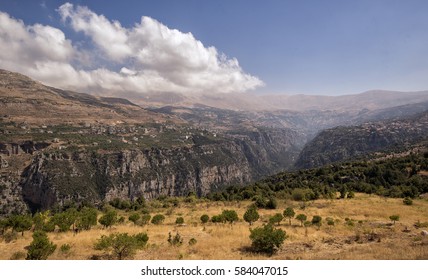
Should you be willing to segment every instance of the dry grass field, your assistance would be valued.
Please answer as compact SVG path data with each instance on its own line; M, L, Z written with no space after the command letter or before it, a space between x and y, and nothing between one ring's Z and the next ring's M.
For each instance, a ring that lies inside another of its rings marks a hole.
M94 244L100 236L116 232L127 232L131 234L146 232L149 237L147 248L136 252L135 259L144 259L175 260L180 259L203 260L232 259L236 260L245 259L349 259L357 260L364 259L428 259L428 236L422 236L421 232L427 228L417 228L413 225L418 222L428 223L428 199L416 199L411 206L404 205L401 199L387 199L372 195L358 194L354 199L328 200L318 200L306 203L303 210L302 203L280 201L277 210L259 210L261 218L251 227L257 227L268 221L269 217L276 213L281 212L288 206L294 207L296 214L304 213L310 221L313 215L319 215L324 219L320 229L314 226L302 227L299 221L292 219L292 226L285 218L278 227L285 230L288 236L280 250L272 256L254 253L247 249L251 244L249 237L249 225L241 218L250 202L201 202L194 204L182 204L178 207L158 210L167 217L162 225L135 226L128 221L105 230L99 225L91 230L81 232L75 235L71 232L61 233L48 233L49 239L59 246L49 259L67 259L72 260L89 259L95 255L100 257L103 253L93 249ZM31 243L31 232L25 232L24 238L20 236L15 240L10 242L0 241L0 259L25 258L25 247ZM240 221L232 225L226 224L211 224L201 225L200 217L203 213L211 216L219 214L225 209L232 209L237 211ZM171 246L167 241L169 231L174 235L179 232L184 241L180 247ZM179 215L185 219L185 226L175 226L175 220ZM400 216L400 220L393 225L388 216L396 214ZM64 244L72 246L69 252L63 253L59 248ZM335 226L327 225L325 220L328 216L335 220ZM187 244L192 237L198 242L193 245ZM130 213L121 212L120 215L126 217Z

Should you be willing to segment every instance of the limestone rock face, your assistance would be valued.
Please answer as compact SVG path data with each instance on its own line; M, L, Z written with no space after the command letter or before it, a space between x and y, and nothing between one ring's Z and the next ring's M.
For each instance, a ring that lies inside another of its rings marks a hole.
M231 141L218 145L197 146L189 148L163 149L153 148L149 150L128 150L117 152L75 152L71 154L62 152L41 153L36 156L22 174L22 196L26 203L33 209L45 209L73 201L78 203L84 201L97 204L116 198L127 199L134 199L143 196L147 199L155 198L161 195L174 196L181 196L193 192L199 195L204 195L223 186L233 184L243 184L254 179L254 163L250 163L248 158L252 158L256 155L245 156L251 151L246 151L242 143Z

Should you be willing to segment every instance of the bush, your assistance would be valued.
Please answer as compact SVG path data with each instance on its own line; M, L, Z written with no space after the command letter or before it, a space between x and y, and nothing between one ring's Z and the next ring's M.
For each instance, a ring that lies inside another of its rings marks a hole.
M100 224L104 226L106 228L110 227L116 223L118 219L117 216L117 212L114 210L108 210L99 220Z
M251 249L256 252L266 253L271 255L277 251L281 246L286 238L286 232L280 229L275 229L272 224L267 224L262 227L258 227L254 229L250 229L251 235L250 233L250 238L252 242Z
M179 233L178 233L173 237L171 234L171 232L169 232L168 239L167 238L168 243L172 246L181 246L183 242L183 238L181 237Z
M131 214L128 218L128 220L134 223L134 225L136 225L138 220L140 219L140 215L138 213L135 213Z
M51 242L50 242L46 233L42 231L35 231L33 234L33 240L30 244L27 249L27 255L26 259L29 260L44 260L48 258L48 256L52 254L55 250L57 246Z
M157 225L162 224L165 219L165 216L161 214L158 214L156 215L152 218L151 223Z
M87 207L86 206L81 209L77 218L76 225L79 229L86 230L90 230L92 226L98 225L97 224L97 216L98 214L96 209L95 208Z
M203 214L200 218L201 222L204 224L206 224L209 220L209 216L207 214Z
M22 236L24 235L24 231L30 230L32 226L33 222L32 217L28 215L13 215L9 219L8 218L10 227L12 227L13 231L21 232Z
M190 247L191 246L192 246L196 244L197 242L198 241L194 238L191 238L188 243Z
M214 215L216 216L212 216L211 221L213 223L225 223L226 221L225 217L222 215Z
M120 260L130 258L134 256L137 250L144 248L147 243L149 239L146 233L141 233L134 235L128 235L128 233L114 233L107 236L103 235L95 244L94 249L97 250L103 250L107 253L111 255L114 259L118 259Z
M174 222L178 225L180 225L184 224L184 218L182 217L177 217L176 220L176 222Z
M60 252L64 254L68 254L69 253L71 249L71 245L69 244L63 244L62 246L61 244L60 251Z
M313 225L317 225L319 229L322 223L322 217L317 215L316 215L314 216L313 217L311 222Z
M413 204L413 200L411 198L407 197L403 199L403 204L408 205L412 205Z
M226 222L229 222L231 224L234 222L239 220L238 216L235 210L223 210L221 216L223 216Z
M144 214L141 218L141 224L144 225L148 224L149 223L151 219L151 215L147 214Z
M26 253L22 251L16 251L18 252L14 252L10 258L10 260L22 260L26 258Z
M399 221L400 217L399 215L392 215L389 217L392 222L393 220L393 224L395 224L396 221Z
M256 221L259 219L259 214L256 207L254 206L252 206L245 212L243 217L245 221L249 223L250 226Z
M335 224L334 219L330 217L327 217L326 220L327 221L327 225L332 226L336 225Z

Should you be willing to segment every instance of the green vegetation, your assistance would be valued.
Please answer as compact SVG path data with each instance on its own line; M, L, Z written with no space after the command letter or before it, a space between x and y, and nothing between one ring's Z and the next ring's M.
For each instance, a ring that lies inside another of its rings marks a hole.
M111 258L120 260L130 258L134 256L137 250L144 248L147 243L149 239L146 233L141 233L134 235L128 235L128 233L114 233L107 236L103 235L95 244L94 249L97 250L102 250L109 254Z
M249 223L250 226L259 219L259 214L256 207L253 205L251 206L250 206L246 212L245 212L243 217L245 221Z
M250 229L251 235L250 233L250 238L252 242L251 249L256 252L266 253L271 255L277 251L281 246L286 238L286 234L284 230L274 228L273 224L267 224L265 225L254 229Z
M46 233L42 231L35 231L33 234L33 240L27 249L27 255L26 259L29 260L44 260L48 258L55 250L57 246L51 242L49 240Z
M318 230L321 226L322 222L322 217L318 215L314 215L316 216L313 216L311 223L314 225L318 226Z
M399 215L392 215L389 217L391 221L393 221L394 226L396 222L399 221L400 217Z
M281 213L276 213L276 214L269 218L269 223L274 224L276 223L279 227L281 221L282 221L284 217L283 216Z
M298 214L296 217L296 219L300 221L301 222L301 226L303 226L304 222L307 220L307 216L303 214Z
M171 232L169 232L167 242L172 246L181 246L183 243L183 239L179 233L175 233L177 234L174 236L172 236Z
M320 198L335 198L338 191L341 198L353 198L356 192L381 195L387 197L414 198L423 193L428 193L428 177L423 175L420 171L428 171L428 158L427 153L419 153L401 157L376 160L332 164L324 167L292 172L283 172L252 184L244 187L231 186L220 192L208 194L207 198L217 201L219 200L228 201L250 199L254 201L255 205L259 208L275 209L277 205L274 197L304 201L314 200Z
M139 219L141 218L139 214L138 213L135 213L131 214L128 218L128 220L132 222L136 225Z
M165 216L161 214L158 214L156 215L152 218L151 223L157 225L162 224L165 219Z
M202 223L202 224L206 224L209 220L209 216L206 214L202 214L204 215L201 215L200 219Z
M182 217L177 217L175 223L178 225L183 225L184 223L184 218Z
M295 216L295 212L293 208L289 207L287 207L284 211L283 213L284 217L289 219L289 225L291 225L291 219Z
M99 219L99 223L105 227L106 228L110 227L115 224L118 220L117 213L115 210L109 210Z

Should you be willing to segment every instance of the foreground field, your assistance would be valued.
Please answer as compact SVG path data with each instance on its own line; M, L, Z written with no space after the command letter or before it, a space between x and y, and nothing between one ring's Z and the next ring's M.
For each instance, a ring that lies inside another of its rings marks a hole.
M155 213L163 213L167 218L162 225L135 226L128 221L105 230L99 225L93 229L75 234L71 231L63 233L54 232L48 234L51 241L57 245L56 251L48 259L80 259L103 258L103 252L94 250L94 243L103 235L119 232L136 233L145 232L149 235L148 247L137 252L135 259L237 259L404 259L428 259L428 237L421 234L426 228L428 220L428 199L415 199L413 205L404 205L402 199L385 198L358 193L354 199L326 200L318 200L305 203L280 201L278 210L259 210L260 219L250 227L260 226L276 213L282 213L285 208L290 206L295 209L296 215L302 213L308 216L308 221L315 215L320 215L324 222L320 228L314 226L302 227L299 221L292 219L290 226L288 219L284 219L278 227L286 231L288 237L279 251L272 256L254 253L249 250L251 244L249 226L242 218L250 202L201 202L190 204L181 203L179 207L160 209ZM26 252L25 248L32 240L30 232L25 232L24 236L10 242L0 241L0 259L24 259ZM211 217L220 213L225 209L232 209L238 213L240 221L233 224L201 224L200 217L204 213ZM169 232L174 236L178 232L183 238L183 244L179 246L171 246L167 241ZM179 226L175 225L176 217L184 217L185 225ZM400 215L399 221L394 224L390 221L390 215ZM328 216L334 219L334 225L329 225L324 221ZM59 250L63 244L70 244L70 250ZM413 225L419 221L425 227L417 228ZM195 238L197 243L189 246L189 239ZM127 217L130 213L122 212L121 216Z

